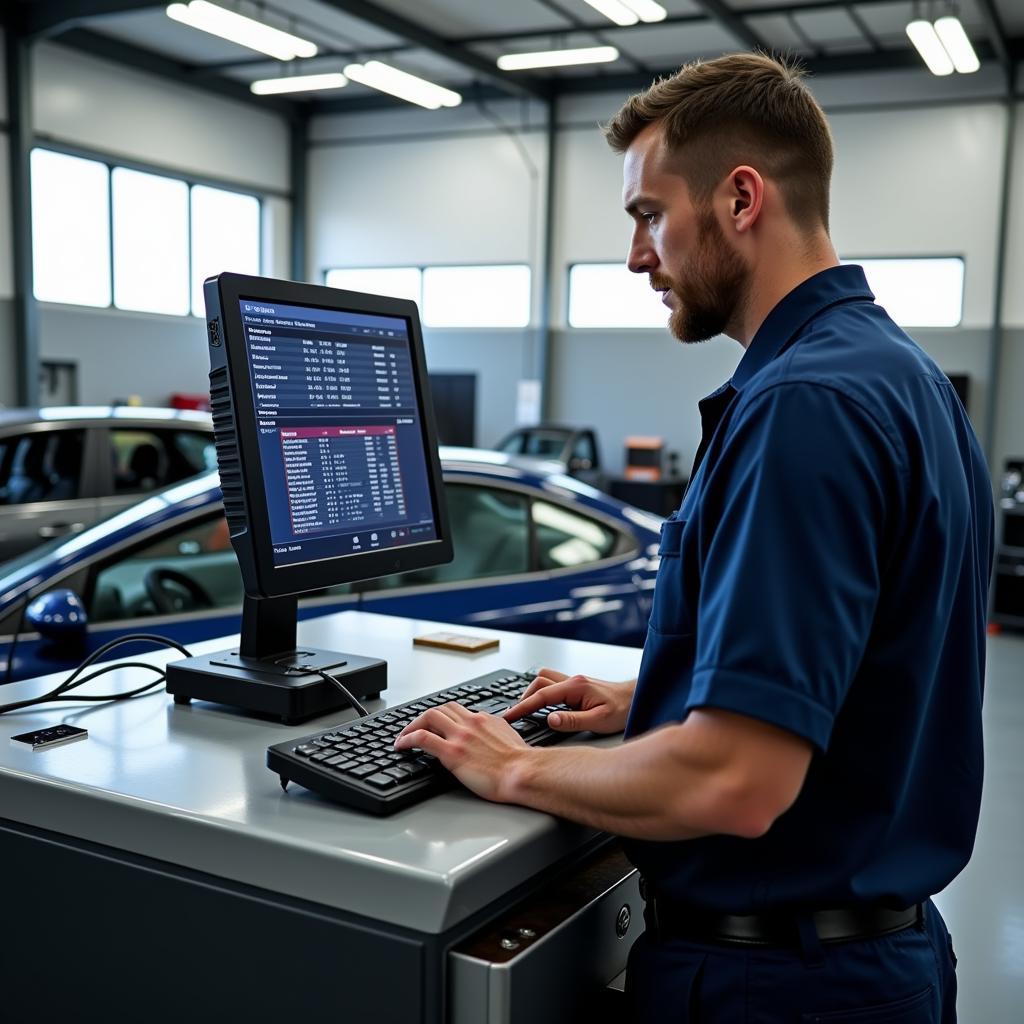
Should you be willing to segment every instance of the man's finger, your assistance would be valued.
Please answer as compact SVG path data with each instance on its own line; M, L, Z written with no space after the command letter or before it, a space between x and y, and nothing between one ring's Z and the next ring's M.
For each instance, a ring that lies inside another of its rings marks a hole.
M565 682L560 682L543 687L531 696L522 698L519 702L501 714L507 721L513 721L551 704L571 703L571 687Z
M443 735L446 727L457 720L452 712L445 713L445 705L428 709L410 722L398 735L403 736L412 731L423 728L428 728Z
M603 705L586 711L557 711L548 716L547 723L550 728L558 732L570 732L585 731L599 728L607 715L607 707Z
M446 746L446 740L437 734L425 729L418 729L406 734L401 734L395 739L394 750L403 750L417 748L435 756L441 758Z

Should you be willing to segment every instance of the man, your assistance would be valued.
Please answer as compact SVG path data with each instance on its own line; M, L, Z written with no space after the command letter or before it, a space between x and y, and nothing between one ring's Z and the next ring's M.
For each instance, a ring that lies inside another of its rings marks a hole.
M628 264L663 294L673 334L686 344L727 333L746 349L731 380L700 403L703 434L683 506L664 524L658 580L639 680L618 685L544 669L506 719L563 701L575 710L549 720L556 729L627 732L619 748L527 748L506 722L452 704L425 712L395 744L434 753L466 786L487 799L524 804L619 834L645 879L647 930L631 950L626 986L632 1020L719 1022L949 1022L955 1020L955 962L946 928L930 900L970 859L983 780L980 721L987 588L992 558L993 512L989 474L964 411L943 372L876 306L859 267L840 266L827 232L832 143L825 117L794 70L764 56L746 54L690 65L628 101L605 130L611 146L624 154L624 206L635 223Z

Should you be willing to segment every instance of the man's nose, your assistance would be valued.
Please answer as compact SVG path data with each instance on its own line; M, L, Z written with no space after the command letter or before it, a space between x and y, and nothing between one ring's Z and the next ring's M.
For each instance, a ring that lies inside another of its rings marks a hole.
M627 266L630 271L637 274L650 273L656 268L658 262L654 251L643 237L634 233L627 258Z

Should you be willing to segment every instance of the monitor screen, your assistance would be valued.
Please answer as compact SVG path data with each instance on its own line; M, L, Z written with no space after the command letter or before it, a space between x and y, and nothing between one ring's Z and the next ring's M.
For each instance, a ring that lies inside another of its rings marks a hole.
M431 542L439 538L431 494L423 410L413 366L409 321L405 318L278 302L242 295L238 301L254 407L275 568Z

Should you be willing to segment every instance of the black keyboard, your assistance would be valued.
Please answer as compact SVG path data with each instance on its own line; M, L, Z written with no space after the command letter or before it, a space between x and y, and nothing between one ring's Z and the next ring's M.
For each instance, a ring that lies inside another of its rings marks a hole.
M421 801L456 784L456 780L434 756L414 750L394 751L395 736L416 717L428 709L454 700L475 712L497 714L516 704L533 676L508 670L499 670L417 699L296 740L268 747L267 766L279 775L283 786L290 780L352 809L384 816ZM546 726L547 715L556 710L566 710L566 705L548 706L510 725L531 745L543 745L567 738L567 734L555 732Z

